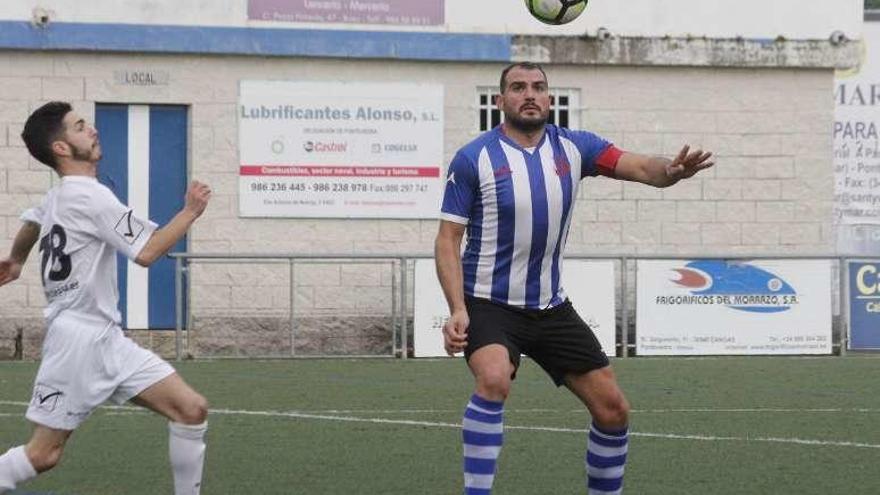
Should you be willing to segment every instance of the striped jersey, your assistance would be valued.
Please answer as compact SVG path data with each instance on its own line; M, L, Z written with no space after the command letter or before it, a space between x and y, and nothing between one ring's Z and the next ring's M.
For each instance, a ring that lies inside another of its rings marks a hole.
M121 320L118 308L117 267L117 251L132 260L136 258L157 227L155 223L135 217L131 209L121 203L112 192L93 177L67 175L61 178L60 184L48 191L40 205L23 213L21 220L41 225L39 244L41 277L47 302L44 314L49 325L63 310L96 317L119 324Z
M535 149L525 149L506 136L499 126L483 134L460 150L453 159L448 171L440 219L467 225L467 242L462 257L464 294L522 308L543 309L565 302L566 296L561 286L561 257L566 241L579 182L583 177L600 175L614 176L614 169L622 152L603 138L585 131L574 131L548 124L543 137Z

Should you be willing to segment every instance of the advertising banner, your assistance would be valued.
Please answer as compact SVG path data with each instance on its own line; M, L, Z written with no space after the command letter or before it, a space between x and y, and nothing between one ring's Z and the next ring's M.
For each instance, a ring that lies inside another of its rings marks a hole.
M423 26L442 25L444 21L444 0L304 0L300 1L278 0L248 0L248 18L252 20L290 22L323 23L378 24Z
M832 329L831 310L831 272L829 260L806 261L642 260L638 262L637 287L637 317L636 350L639 355L818 354L830 354Z
M849 281L849 349L857 350L872 349L880 349L880 262L876 261L872 262L853 261L848 263Z
M835 189L835 219L838 224L846 225L863 224L880 224L880 139L877 134L880 121L880 88L877 83L880 77L880 22L865 22L863 40L866 54L859 69L838 72L834 97L836 105L833 131L834 145Z
M443 154L443 86L398 83L289 82L283 81L241 81L239 98L240 215L244 217L416 218L436 218L439 211L442 181L440 171Z
M612 357L616 355L615 294L614 266L612 261L592 261L570 260L564 262L564 288L579 316L590 326L606 353ZM434 260L417 260L415 264L414 339L414 357L433 357L446 356L443 344L442 328L449 314L447 303L436 275Z

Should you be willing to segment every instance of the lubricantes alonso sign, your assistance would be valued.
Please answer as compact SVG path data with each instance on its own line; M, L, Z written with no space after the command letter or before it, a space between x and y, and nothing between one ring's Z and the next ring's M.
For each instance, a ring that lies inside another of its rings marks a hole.
M435 218L439 209L442 182L440 172L443 156L443 89L441 85L396 83L242 81L238 112L240 155L240 215L250 217L415 218Z

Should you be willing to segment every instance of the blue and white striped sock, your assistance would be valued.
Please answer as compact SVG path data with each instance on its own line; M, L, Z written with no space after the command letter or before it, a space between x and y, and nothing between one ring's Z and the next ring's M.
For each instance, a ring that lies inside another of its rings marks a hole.
M473 393L464 413L463 424L463 442L465 495L489 495L493 485L497 461L503 442L503 402L488 401Z
M623 478L628 448L627 428L617 431L602 431L593 423L590 428L588 446L586 458L587 478L588 491L589 495L618 495L622 493Z

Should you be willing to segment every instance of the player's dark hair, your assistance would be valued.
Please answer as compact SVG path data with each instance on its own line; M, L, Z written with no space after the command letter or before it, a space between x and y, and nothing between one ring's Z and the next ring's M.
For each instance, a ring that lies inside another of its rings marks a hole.
M73 109L68 102L52 101L40 107L31 114L26 122L21 136L27 148L32 156L41 162L54 169L57 167L56 157L52 151L52 143L57 140L64 131L63 117Z
M506 78L509 71L515 68L521 68L527 70L537 70L541 72L546 82L547 76L544 70L541 65L536 63L530 62L516 62L506 67L502 72L500 80L500 92L504 93L507 83Z

